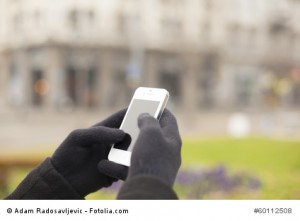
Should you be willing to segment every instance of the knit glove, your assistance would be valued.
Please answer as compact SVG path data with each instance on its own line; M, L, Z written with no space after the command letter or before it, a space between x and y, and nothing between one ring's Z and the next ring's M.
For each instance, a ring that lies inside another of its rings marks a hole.
M51 158L51 162L56 169L69 183L78 193L79 195L83 197L103 187L110 186L116 179L101 173L97 169L97 165L101 160L106 159L112 145L120 141L124 138L125 134L122 130L115 128L119 128L126 112L126 110L121 110L103 121L87 129L78 129L72 132L63 142L54 153ZM119 169L124 169L120 167Z
M129 180L136 176L145 175L153 176L160 179L168 185L173 186L177 173L181 164L181 146L182 144L176 120L172 113L166 109L159 121L148 114L141 114L138 119L138 124L140 131L138 138L134 146L131 158L131 165L128 172L127 180ZM114 177L125 180L127 175L125 168L127 167L103 159L98 165L98 168L101 173Z

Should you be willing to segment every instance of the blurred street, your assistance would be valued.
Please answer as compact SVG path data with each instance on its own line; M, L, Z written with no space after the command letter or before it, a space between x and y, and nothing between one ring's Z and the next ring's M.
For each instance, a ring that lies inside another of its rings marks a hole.
M95 111L87 113L83 110L74 112L60 114L48 112L37 113L33 112L28 113L24 112L9 112L0 114L0 147L1 151L7 151L17 149L24 150L42 148L51 149L55 149L71 131L75 129L88 127L100 121L111 113L98 113ZM300 112L274 112L272 113L247 114L251 126L250 130L246 132L245 136L266 136L271 138L299 140L300 136ZM229 120L232 114L226 113L220 113L204 112L199 114L194 118L189 118L184 114L176 113L181 133L184 138L194 138L221 137L234 136L228 129Z

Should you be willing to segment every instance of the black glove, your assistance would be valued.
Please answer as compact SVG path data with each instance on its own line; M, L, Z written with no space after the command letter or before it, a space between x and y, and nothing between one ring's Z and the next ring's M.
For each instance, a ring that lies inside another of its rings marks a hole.
M54 153L51 159L53 165L59 173L61 173L74 189L83 197L103 187L110 186L116 179L113 178L100 173L97 169L97 165L101 160L106 159L110 150L112 144L122 141L125 135L124 131L114 128L119 128L126 112L126 110L121 110L103 121L87 129L79 129L72 132L64 141ZM117 169L122 169L121 167Z
M181 141L176 120L172 113L166 109L159 121L147 114L139 115L138 124L140 131L138 138L134 146L131 158L131 165L128 174L127 180L139 175L147 175L154 176L165 182L167 185L173 186L177 173L181 164ZM103 159L98 165L98 168L100 172L108 175L114 177L125 179L127 174L125 168L127 167Z

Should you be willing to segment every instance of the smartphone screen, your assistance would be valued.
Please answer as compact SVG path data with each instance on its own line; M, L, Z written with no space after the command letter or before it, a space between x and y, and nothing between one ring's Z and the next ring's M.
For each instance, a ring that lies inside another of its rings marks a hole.
M125 130L123 131L131 136L131 142L128 148L127 147L127 151L132 151L134 145L137 139L139 134L138 119L139 115L143 113L148 113L152 116L154 116L157 110L160 103L159 101L145 100L137 99L133 99L130 108L127 112L127 114L120 129ZM115 148L120 149L124 149L124 146L123 148L117 147L121 145L122 144L117 144L116 143Z

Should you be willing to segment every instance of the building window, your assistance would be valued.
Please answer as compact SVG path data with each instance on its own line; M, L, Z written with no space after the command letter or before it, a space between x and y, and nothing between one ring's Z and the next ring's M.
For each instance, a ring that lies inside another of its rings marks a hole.
M32 102L33 106L34 106L38 107L43 105L44 96L47 94L49 88L47 80L44 78L44 74L42 70L33 70L32 73Z
M213 55L206 55L203 60L202 64L200 68L200 72L198 76L198 84L199 88L198 95L198 104L199 104L201 108L205 108L208 109L214 107L216 98L215 95L215 90L217 83L218 77L217 73L218 73L217 69L218 65L217 61L217 57Z
M124 67L118 67L113 73L113 83L115 90L113 90L111 98L109 102L109 106L112 107L120 107L125 105L129 103L133 92L130 87L131 86L127 84L126 75L126 68Z
M91 27L91 25L95 22L96 16L95 12L92 10L81 11L76 9L74 9L70 11L68 15L68 22L72 30L76 30L80 28L85 28L82 26L87 26Z
M78 28L79 16L79 12L75 9L73 9L73 10L69 12L69 22L72 29L76 30Z
M126 33L128 28L128 17L123 14L125 13L120 13L117 18L117 27L118 31L122 34Z
M77 70L73 67L68 67L66 73L65 85L67 97L67 101L68 105L73 106L73 107L77 105L78 101L77 90L77 83L78 85L77 78Z
M162 87L167 89L172 95L172 101L175 103L179 103L182 95L181 86L182 74L183 76L182 69L182 65L181 61L177 58L176 57L172 57L166 56L168 57L163 57L160 59L159 66L159 85Z
M24 93L23 89L24 89L22 80L17 64L13 63L12 62L10 69L9 80L8 85L9 83L9 87L8 100L10 104L11 105L15 107L20 107L23 103Z
M254 94L255 82L255 76L253 72L249 72L241 70L237 70L237 73L236 71L234 80L235 96L235 102L237 106L242 106L240 107L248 106L252 103L252 99Z
M169 72L165 70L160 72L160 84L170 92L171 95L172 93L172 98L173 102L177 103L179 101L181 93L180 88L181 90L181 86L180 73L178 72Z
M87 82L85 93L85 103L86 103L88 107L95 107L97 104L97 72L96 68L93 68L93 67L88 70L87 75L86 84Z

